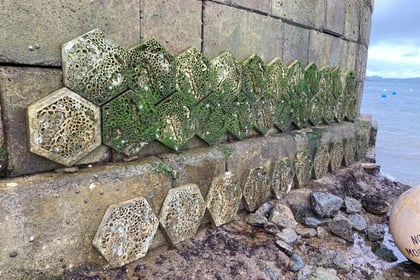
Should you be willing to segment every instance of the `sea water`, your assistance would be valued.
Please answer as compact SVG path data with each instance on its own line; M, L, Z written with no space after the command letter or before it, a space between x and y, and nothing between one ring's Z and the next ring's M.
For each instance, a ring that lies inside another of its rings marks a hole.
M372 115L374 119L378 121L378 131L376 143L376 160L385 175L406 184L413 186L420 185L420 78L410 79L386 79L374 77L367 77L365 81L364 91L362 99L361 114L365 114Z

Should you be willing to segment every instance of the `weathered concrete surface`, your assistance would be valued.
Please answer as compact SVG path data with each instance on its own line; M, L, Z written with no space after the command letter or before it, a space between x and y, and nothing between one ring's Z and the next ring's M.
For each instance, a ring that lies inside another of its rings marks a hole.
M225 4L234 7L240 7L260 12L269 14L271 11L271 5L272 0L260 0L256 1L242 0L215 0L212 2L217 2Z
M313 62L320 68L328 66L337 65L337 61L340 53L340 39L334 36L314 30L309 30L309 40L308 61Z
M283 35L282 54L281 59L286 65L297 59L304 65L308 63L309 32L309 30L304 28L293 25L286 23L282 24L283 31Z
M278 17L294 22L305 25L309 27L320 29L324 26L325 18L325 12L326 8L324 0L304 0L300 1L276 0L272 0L272 15Z
M55 274L77 267L94 265L105 265L105 261L91 244L96 231L108 206L139 196L146 197L154 212L158 213L168 190L171 186L171 178L160 172L156 171L154 166L160 161L156 159L149 159L137 163L117 164L84 169L74 174L41 174L28 177L5 180L0 182L1 219L0 226L4 229L0 235L1 254L0 261L0 278L9 279L49 279L50 273ZM163 240L161 234L152 241L162 245ZM12 258L12 253L18 254Z
M140 196L145 197L157 216L169 189L191 183L197 184L205 198L213 178L224 174L226 170L239 177L242 189L250 170L257 167L265 167L270 174L274 162L285 157L295 160L296 152L311 151L317 144L332 141L341 141L348 136L359 126L365 134L370 130L369 120L352 123L345 123L323 127L319 127L316 131L308 129L286 134L276 134L264 137L256 137L232 143L208 147L202 147L176 154L167 154L127 163L117 163L81 169L73 174L46 173L18 178L4 179L0 183L0 227L6 229L0 233L0 266L7 269L1 271L0 278L46 279L53 274L58 274L85 266L94 267L106 265L105 261L93 247L91 243L107 207ZM160 228L153 240L151 248L167 243ZM305 180L301 180L300 187L310 179L312 164L304 165ZM209 223L209 217L205 216L201 225ZM239 208L244 209L243 203Z
M372 9L372 7L368 4L370 3L365 3L361 8L361 16L360 23L361 21L360 30L360 43L367 47L369 44L370 35L371 29ZM365 2L370 2L371 1L367 1Z
M345 12L344 33L344 37L349 40L357 42L359 39L360 22L360 18L361 10L360 12L361 1L364 1L362 0L346 0L345 7Z
M45 68L13 67L0 67L0 92L3 114L4 130L6 141L6 148L8 155L7 175L16 176L35 173L54 169L62 166L29 152L27 140L28 138L26 126L26 108L31 104L43 97L56 90L63 87L61 70ZM102 147L92 152L86 159L82 159L79 163L83 164L107 160L109 157L109 149Z
M37 65L52 65L57 66L61 65L61 45L66 42L94 28L100 29L112 40L124 47L130 46L138 43L140 38L140 0L121 1L49 1L45 0L29 1L21 1L5 0L0 2L0 49L0 63L26 64Z
M240 61L245 59L254 54L258 54L266 63L275 57L280 57L282 49L282 24L281 20L259 14L245 10L238 9L213 2L205 2L203 21L204 25L203 36L203 54L211 59L223 52L227 50L231 51L235 58Z
M141 30L140 29L142 39L154 38L158 41L163 44L166 49L173 54L177 55L190 47L194 47L201 48L201 24L202 2L194 0L146 0L141 2L140 20Z
M325 30L338 36L342 35L343 33L344 25L345 5L345 1L347 0L327 0L326 3L326 16L324 30Z

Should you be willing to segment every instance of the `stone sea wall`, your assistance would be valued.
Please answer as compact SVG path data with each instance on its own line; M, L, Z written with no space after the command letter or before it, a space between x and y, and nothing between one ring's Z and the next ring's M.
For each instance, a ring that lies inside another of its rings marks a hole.
M224 0L216 1L172 1L156 0L57 2L39 0L19 3L5 0L0 2L0 171L3 178L0 182L0 227L6 229L0 235L0 278L41 279L84 267L119 266L146 255L148 250L163 244L174 245L194 235L199 226L212 222L216 227L233 219L240 208L252 212L271 197L280 198L293 187L302 187L311 180L363 159L372 137L370 119L358 116L365 72L373 0L261 1Z

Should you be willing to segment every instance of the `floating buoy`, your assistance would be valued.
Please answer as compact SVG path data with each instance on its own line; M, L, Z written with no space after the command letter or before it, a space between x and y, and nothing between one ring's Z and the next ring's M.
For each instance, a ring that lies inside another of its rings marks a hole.
M390 218L390 231L397 246L403 255L415 263L420 264L420 186L409 189L398 197L393 206Z
M388 95L384 93L380 96L383 98L386 98L387 96Z
M394 91L393 90L392 95L397 95L397 93L398 92Z

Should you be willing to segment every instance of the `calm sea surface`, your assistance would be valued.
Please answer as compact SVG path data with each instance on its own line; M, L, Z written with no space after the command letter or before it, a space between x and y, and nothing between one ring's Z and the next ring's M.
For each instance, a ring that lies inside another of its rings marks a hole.
M376 158L377 162L381 167L384 174L406 184L413 186L420 185L420 78L416 79L386 79L367 77L365 83L361 109L361 113L372 115L374 119L378 121L378 132L376 146Z

